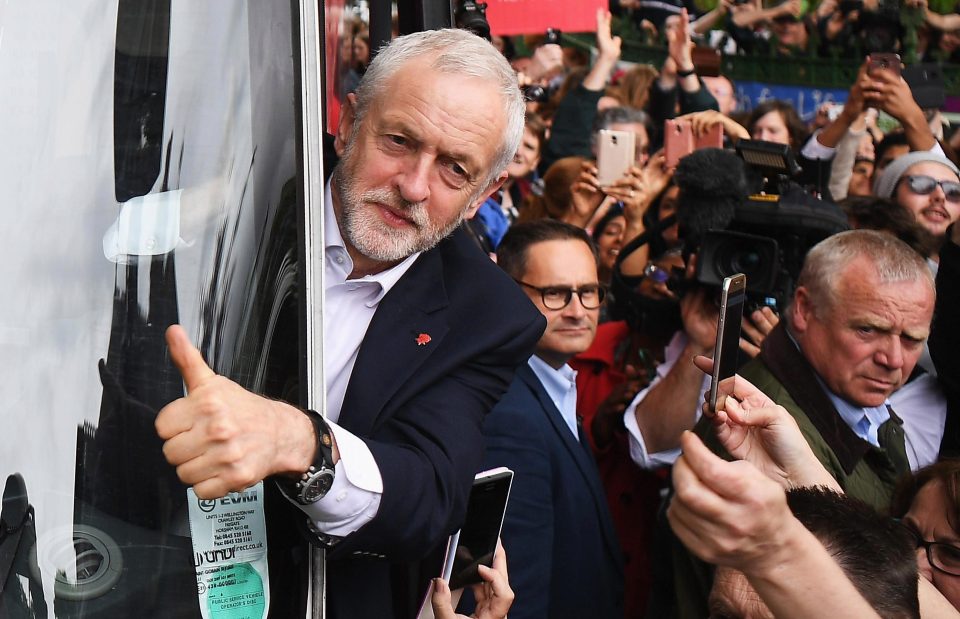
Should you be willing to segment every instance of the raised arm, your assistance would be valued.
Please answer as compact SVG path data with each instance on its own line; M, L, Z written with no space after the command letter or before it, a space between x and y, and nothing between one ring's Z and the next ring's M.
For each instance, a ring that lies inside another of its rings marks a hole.
M776 617L787 619L810 619L831 616L871 618L879 616L856 589L824 547L790 512L783 489L746 461L727 462L710 452L698 437L688 432L682 438L683 454L674 465L673 476L675 494L667 513L671 527L688 549L706 562L741 570Z

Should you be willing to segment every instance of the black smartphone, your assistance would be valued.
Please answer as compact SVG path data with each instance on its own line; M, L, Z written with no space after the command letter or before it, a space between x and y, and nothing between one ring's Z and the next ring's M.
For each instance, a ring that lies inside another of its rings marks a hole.
M945 84L941 67L934 63L923 63L905 67L902 72L902 76L909 86L916 102L923 109L939 109L943 107L945 102Z
M719 407L723 406L725 398L733 393L736 372L738 365L739 344L743 312L746 299L746 275L739 273L723 279L721 292L720 313L715 348L714 360L710 386L709 405L711 412L715 413Z
M496 547L504 518L514 473L509 469L501 467L477 474L469 497L464 525L451 539L444 566L443 576L452 590L482 582L478 568L480 564L492 567Z

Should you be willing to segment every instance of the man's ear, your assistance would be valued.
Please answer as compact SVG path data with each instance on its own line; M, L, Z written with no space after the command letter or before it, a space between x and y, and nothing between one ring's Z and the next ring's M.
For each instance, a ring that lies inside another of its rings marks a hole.
M809 326L810 322L813 317L813 308L809 292L805 287L802 286L796 289L791 310L791 326L795 334L799 336L805 333Z
M499 175L477 199L467 209L464 215L464 219L472 219L482 204L495 192L503 185L508 176L507 172L505 171Z
M344 151L353 131L353 125L355 117L356 95L349 92L341 106L337 131L335 136L334 147L337 155L342 156Z

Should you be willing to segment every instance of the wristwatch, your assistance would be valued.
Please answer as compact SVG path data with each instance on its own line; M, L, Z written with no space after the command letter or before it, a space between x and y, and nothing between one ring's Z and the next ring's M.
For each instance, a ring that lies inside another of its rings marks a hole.
M325 496L333 484L335 471L332 454L332 447L333 441L330 429L321 414L311 410L304 411L313 425L317 439L317 448L313 463L296 480L286 479L278 479L278 485L287 497L302 505L309 505L319 500Z

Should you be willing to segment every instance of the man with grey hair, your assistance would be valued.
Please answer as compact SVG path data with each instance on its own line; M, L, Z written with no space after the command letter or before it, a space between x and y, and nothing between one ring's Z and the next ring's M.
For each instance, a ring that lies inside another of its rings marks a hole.
M155 424L167 459L200 498L215 498L270 478L288 499L272 515L272 535L300 527L312 543L328 549L326 588L328 617L410 617L426 586L416 565L462 523L471 483L482 459L482 419L510 384L515 368L529 357L543 330L543 318L521 291L479 249L461 225L503 181L523 130L524 103L511 68L489 43L462 30L443 30L404 35L382 49L342 108L334 145L341 158L328 183L324 204L325 238L324 374L327 389L324 415L254 395L210 370L178 326L167 333L171 356L183 375L189 394L162 409ZM273 598L278 616L302 616L301 546L272 566Z
M923 258L903 242L888 233L866 230L851 230L828 237L808 252L786 318L765 338L759 354L738 372L793 416L816 457L846 493L881 511L888 509L897 477L909 471L902 421L888 405L888 397L908 379L919 357L930 329L935 297L934 280ZM681 617L706 617L710 578L702 563L692 562L690 555L674 554L678 577L676 599ZM709 418L702 418L695 431L713 451L724 454Z
M763 344L759 356L746 365L741 374L768 395L773 401L785 407L796 419L808 443L845 492L883 510L889 503L896 478L909 470L901 421L889 407L888 397L908 379L920 355L929 332L935 296L934 280L922 257L892 235L868 230L853 230L834 235L815 246L806 257L786 322L773 330Z

